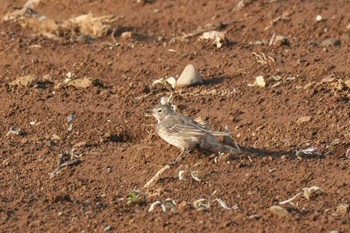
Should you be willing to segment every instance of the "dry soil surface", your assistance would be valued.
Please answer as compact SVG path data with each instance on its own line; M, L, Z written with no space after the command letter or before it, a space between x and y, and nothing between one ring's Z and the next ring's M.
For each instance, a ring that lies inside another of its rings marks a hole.
M49 0L33 1L24 8L25 1L2 0L0 8L0 114L0 232L291 232L349 232L350 176L349 170L350 124L350 4L349 0L329 1L302 1L264 0L260 1L162 0L103 0ZM152 117L145 117L144 112L159 103L161 96L170 96L170 87L159 84L151 85L156 79L179 75L187 64L194 64L205 84L174 90L173 101L182 113L204 119L216 130L222 130L228 125L240 147L252 154L230 158L226 156L207 156L197 151L193 151L163 173L155 183L145 189L144 185L164 166L178 156L179 150L163 141L155 132L156 120ZM220 44L200 39L202 32L214 29L224 34ZM252 86L257 76L264 76L266 87ZM303 189L313 186L323 189L312 192L309 199L305 197ZM68 20L84 14L89 14L80 25ZM164 204L165 213L159 204L150 212L151 204L157 201ZM131 190L140 190L140 197L130 198ZM276 213L269 208L277 205L284 208ZM204 198L205 202L195 208L194 202ZM289 203L280 203L298 194L302 193ZM229 208L224 208L216 199L221 199ZM179 171L185 172L184 178L179 180Z

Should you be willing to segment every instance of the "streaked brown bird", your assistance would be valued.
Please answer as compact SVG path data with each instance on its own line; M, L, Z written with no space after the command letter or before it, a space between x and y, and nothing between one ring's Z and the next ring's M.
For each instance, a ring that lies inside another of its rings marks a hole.
M158 123L156 127L156 131L161 138L170 144L179 148L181 152L176 161L181 158L184 152L187 152L197 147L201 150L212 153L228 153L231 155L238 155L241 151L238 145L234 141L230 133L224 132L212 131L207 125L203 125L194 120L189 116L177 113L174 105L168 103L157 105L152 111L152 115L157 119ZM216 136L230 137L233 142L233 146L219 141Z

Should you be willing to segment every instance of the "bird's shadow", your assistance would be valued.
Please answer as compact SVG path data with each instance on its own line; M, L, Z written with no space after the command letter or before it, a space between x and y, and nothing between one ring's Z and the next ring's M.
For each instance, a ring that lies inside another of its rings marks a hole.
M280 157L287 156L288 158L292 158L296 159L300 158L307 159L323 159L325 156L322 154L306 154L300 153L302 154L297 155L295 151L271 151L257 148L247 147L240 147L243 152L247 152L252 154L256 156L261 158L263 157L282 158Z
M209 78L204 80L204 84L207 85L215 85L219 84L223 82L228 78L230 77L226 75L222 75L224 76L218 76Z

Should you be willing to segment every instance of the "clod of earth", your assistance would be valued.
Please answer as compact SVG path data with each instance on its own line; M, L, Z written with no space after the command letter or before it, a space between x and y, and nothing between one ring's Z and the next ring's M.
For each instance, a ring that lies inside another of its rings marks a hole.
M288 216L289 213L288 210L280 206L274 205L276 206L272 206L269 208L270 212L276 215L286 217L284 216Z
M312 119L310 116L305 116L298 118L299 119L295 122L298 124L302 124L308 122Z

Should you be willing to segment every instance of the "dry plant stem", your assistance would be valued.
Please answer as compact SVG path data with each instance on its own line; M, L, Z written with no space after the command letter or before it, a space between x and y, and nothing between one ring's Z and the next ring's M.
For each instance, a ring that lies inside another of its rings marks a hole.
M68 166L77 164L81 162L83 160L77 159L73 159L75 160L71 160L59 165L54 171L50 173L50 178L54 177L63 167L68 167Z
M287 200L283 201L278 204L282 205L285 204L290 203L303 193L299 193L297 194L291 198Z
M164 172L170 168L170 165L167 164L156 173L144 186L144 188L148 188L154 184L154 183L158 181L160 177Z
M216 30L220 28L220 25L215 25L217 26L213 26L211 27L198 30L197 30L194 32L187 34L186 34L181 38L185 39L197 36L209 31Z

